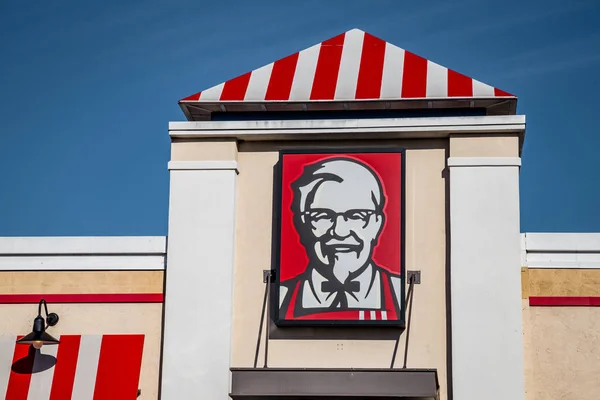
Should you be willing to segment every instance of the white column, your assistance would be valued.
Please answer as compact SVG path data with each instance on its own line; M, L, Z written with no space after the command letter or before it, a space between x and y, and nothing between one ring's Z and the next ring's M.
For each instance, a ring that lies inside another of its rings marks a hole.
M230 389L230 342L231 332L235 218L235 205L237 165L235 161L177 161L169 163L170 174L170 194L168 251L167 255L161 400L196 399L227 400Z
M484 398L488 400L524 400L524 378L522 332L520 242L519 197L519 158L469 158L449 158L448 163L450 170L451 284L452 342L452 370L453 398L457 400L471 400Z

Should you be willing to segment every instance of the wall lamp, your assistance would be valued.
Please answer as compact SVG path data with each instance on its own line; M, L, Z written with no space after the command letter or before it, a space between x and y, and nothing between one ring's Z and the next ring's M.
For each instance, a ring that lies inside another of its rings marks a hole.
M44 345L55 345L61 343L55 338L44 331L50 326L55 326L59 320L59 316L55 313L49 313L45 299L41 299L38 306L38 314L34 320L32 332L15 342L18 344L32 345L35 349L39 349ZM42 303L44 307L46 318L44 319L41 314L42 308Z

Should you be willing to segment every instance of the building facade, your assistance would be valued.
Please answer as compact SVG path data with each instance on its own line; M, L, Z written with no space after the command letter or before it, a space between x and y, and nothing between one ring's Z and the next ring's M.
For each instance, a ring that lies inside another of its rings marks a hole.
M171 122L169 237L0 238L1 314L0 391L8 399L227 399L315 399L357 397L372 399L501 399L594 398L594 376L600 369L594 350L598 343L596 306L599 298L600 237L594 234L521 234L519 222L519 171L526 118L516 113L517 97L422 58L364 32L355 29L179 101L187 122ZM43 328L61 343L32 347L15 341L29 332L37 310L45 319L41 298L60 321Z

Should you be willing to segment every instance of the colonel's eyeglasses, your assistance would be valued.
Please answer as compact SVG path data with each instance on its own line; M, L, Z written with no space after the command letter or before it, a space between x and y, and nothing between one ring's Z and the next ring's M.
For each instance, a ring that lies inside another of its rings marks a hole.
M357 222L366 223L372 215L378 212L374 210L356 209L349 210L342 212L334 212L333 210L325 209L313 209L303 212L309 222L323 224L332 224L341 216L346 222Z

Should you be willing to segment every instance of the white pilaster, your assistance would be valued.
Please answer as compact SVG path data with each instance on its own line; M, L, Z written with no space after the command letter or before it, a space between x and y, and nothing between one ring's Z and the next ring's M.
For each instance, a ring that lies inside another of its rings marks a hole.
M453 399L460 399L515 400L524 399L524 382L521 303L519 195L519 158L449 158L450 178L451 275L452 351L452 367Z
M234 253L236 164L234 160L228 162L171 162L168 250L166 277L162 382L161 400L198 399L224 400L228 399L230 375L230 332L232 312L232 290Z

